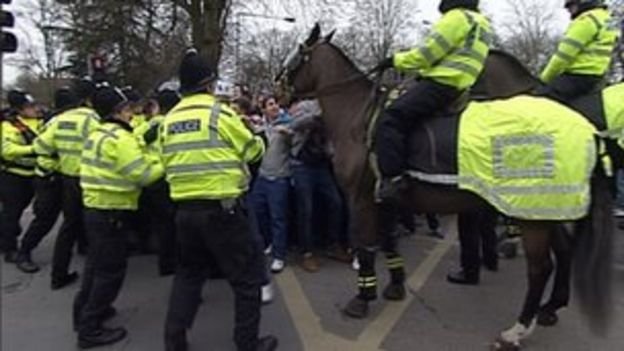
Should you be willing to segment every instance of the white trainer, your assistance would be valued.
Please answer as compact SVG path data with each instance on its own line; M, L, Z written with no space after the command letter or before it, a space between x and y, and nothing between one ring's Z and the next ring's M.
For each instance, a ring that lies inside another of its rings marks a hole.
M261 287L261 300L262 304L269 304L274 301L273 300L274 296L274 291L273 287L271 283L269 283Z
M279 273L283 270L285 266L285 262L283 260L279 259L273 259L273 260L270 267L272 273Z
M358 259L356 258L358 257L354 257L353 262L352 260L352 265L351 265L353 270L358 271L360 270L360 264Z

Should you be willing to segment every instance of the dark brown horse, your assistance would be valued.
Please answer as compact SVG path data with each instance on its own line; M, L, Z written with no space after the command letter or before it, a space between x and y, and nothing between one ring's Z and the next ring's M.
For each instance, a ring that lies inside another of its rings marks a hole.
M389 262L391 281L383 295L388 299L402 299L405 295L404 281L405 275L401 258L388 234L389 228L380 225L387 222L379 218L392 215L392 209L376 204L374 197L375 177L369 166L368 129L372 106L377 95L378 86L356 67L342 51L331 43L331 36L321 38L320 27L316 26L309 37L288 59L279 79L301 96L318 98L323 109L323 117L331 140L335 149L334 166L338 181L346 195L351 215L351 231L357 247L360 266L358 283L359 293L347 305L344 311L348 316L363 318L368 314L368 303L376 298L375 254L380 245ZM609 308L610 256L612 229L609 198L603 176L592 179L592 198L601 200L591 202L590 215L572 225L579 247L575 260L580 268L576 273L581 305L596 331L605 330ZM544 221L519 221L522 230L528 268L528 291L518 322L511 328L502 333L497 345L502 349L516 349L521 340L530 334L539 310L544 289L553 268L550 253L554 234L561 229L560 222ZM412 179L409 189L405 194L405 203L413 212L449 214L465 212L489 204L474 194L449 186L442 186ZM513 76L515 70L510 70L515 63L504 55L493 54L488 60L485 72L477 87L477 92L488 97L506 97L531 90L537 82L525 75Z

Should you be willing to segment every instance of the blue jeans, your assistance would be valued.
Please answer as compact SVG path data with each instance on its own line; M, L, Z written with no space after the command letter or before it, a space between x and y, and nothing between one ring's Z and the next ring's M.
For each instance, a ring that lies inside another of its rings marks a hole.
M290 182L290 178L280 178L272 180L259 176L256 180L253 187L251 195L251 205L254 212L260 234L264 239L266 245L272 244L273 250L273 256L278 259L284 259L286 255L286 250L288 227L288 202Z
M313 220L315 205L322 206L327 217L328 233L330 244L338 244L340 236L343 227L343 211L342 200L332 173L329 166L324 166L316 167L303 164L293 165L293 173L294 187L296 194L297 214L299 241L301 248L304 253L311 252L314 245L314 240L312 236L312 230L318 230L318 221ZM318 199L323 202L319 204L314 204L315 195L318 195Z

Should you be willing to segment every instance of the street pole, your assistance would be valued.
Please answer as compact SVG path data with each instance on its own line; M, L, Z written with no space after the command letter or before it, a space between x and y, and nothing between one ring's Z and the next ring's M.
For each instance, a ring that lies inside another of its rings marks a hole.
M241 25L240 20L241 22L241 16L237 13L235 17L235 29L236 33L235 54L236 75L236 79L237 83L242 83L240 82L241 78L240 57L240 45Z

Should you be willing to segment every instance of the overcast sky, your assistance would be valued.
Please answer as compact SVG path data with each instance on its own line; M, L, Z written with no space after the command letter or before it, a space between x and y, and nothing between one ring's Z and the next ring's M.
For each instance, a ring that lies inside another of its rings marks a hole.
M24 42L32 42L36 43L43 39L38 38L36 33L29 24L29 19L32 15L23 9L31 0L15 0L9 7L16 15L16 27L13 31L17 35L22 49L26 46ZM482 7L486 13L493 16L496 24L513 21L508 14L508 9L505 4L509 1L517 1L515 0L482 0ZM569 21L566 11L563 8L563 0L525 0L528 2L535 2L540 4L546 10L556 9L556 22L554 31L562 32ZM410 0L417 4L418 10L413 12L422 20L435 21L439 16L437 10L438 0ZM9 85L14 82L19 72L16 68L4 63L4 80L3 85Z

